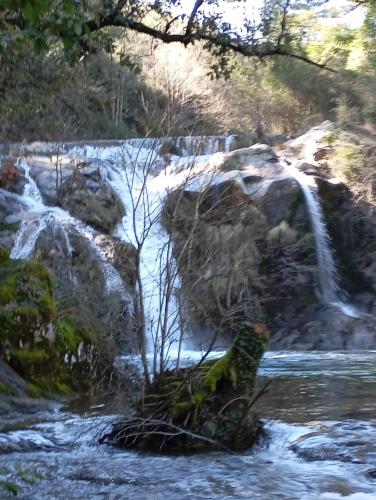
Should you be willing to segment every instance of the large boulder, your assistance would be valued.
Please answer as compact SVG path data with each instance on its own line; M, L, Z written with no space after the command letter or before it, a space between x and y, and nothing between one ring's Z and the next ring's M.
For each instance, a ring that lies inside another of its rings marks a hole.
M31 156L27 159L30 170L30 175L35 181L45 203L49 205L59 205L68 211L73 216L97 229L106 233L111 233L122 219L125 213L123 205L115 191L106 181L105 171L106 167L102 161L70 156L66 154L50 156Z
M317 280L315 265L315 246L303 194L297 182L288 175L272 150L267 145L257 145L252 147L225 154L217 154L186 184L172 192L167 198L164 211L164 221L174 241L182 280L184 295L189 303L192 321L221 333L230 334L242 320L268 318L268 323L274 326L283 322L315 301L315 288Z
M93 175L88 176L78 171L63 182L59 194L59 200L62 207L67 210L75 217L97 229L106 233L111 233L122 219L125 213L124 207L122 203L111 186L102 182Z
M138 346L133 321L133 304L136 294L135 289L136 275L136 251L133 246L113 237L98 234L87 235L68 225L67 227L49 225L40 235L36 244L35 258L42 262L50 271L56 284L55 293L58 300L68 310L74 311L91 323L94 331L99 334L110 343L115 341L117 348L124 352L136 351Z
M45 156L35 155L27 158L31 176L35 181L45 203L49 205L58 205L58 192L62 182L74 174L75 165L71 158L65 155L61 156L56 155L52 156Z
M47 269L39 263L32 261L11 260L6 251L0 248L0 346L2 358L24 379L29 383L27 389L30 395L69 394L75 391L88 391L94 383L98 383L108 377L112 369L110 351L94 333L91 327L81 317L59 307L54 298L52 281Z

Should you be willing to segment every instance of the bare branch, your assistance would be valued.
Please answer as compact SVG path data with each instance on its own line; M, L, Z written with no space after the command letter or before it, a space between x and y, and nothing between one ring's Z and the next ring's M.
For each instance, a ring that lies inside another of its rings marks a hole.
M254 45L245 44L238 40L234 40L225 34L220 34L216 36L198 31L181 34L176 34L165 32L129 18L129 17L119 15L117 16L109 15L101 18L97 21L93 20L86 22L87 31L94 32L106 27L114 26L120 27L148 35L165 43L181 43L185 45L193 44L201 40L207 42L216 47L226 50L230 50L248 57L256 57L262 59L266 57L277 56L284 56L293 58L304 62L314 66L334 73L336 71L328 67L324 64L318 63L301 54L297 54L282 46Z

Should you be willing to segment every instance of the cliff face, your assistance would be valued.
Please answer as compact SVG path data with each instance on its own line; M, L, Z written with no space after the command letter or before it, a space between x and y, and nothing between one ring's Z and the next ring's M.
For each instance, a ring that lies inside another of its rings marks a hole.
M30 156L27 161L3 160L0 172L0 245L3 257L0 263L0 345L3 359L27 381L27 394L65 393L95 390L111 380L113 358L121 351L137 350L132 315L136 276L136 252L133 246L112 235L114 228L125 214L121 201L102 176L101 164L87 161L78 165L77 160L64 155L58 158Z
M271 348L335 349L370 348L376 345L375 327L372 317L375 307L374 277L375 259L374 235L375 225L371 200L366 207L357 193L356 185L345 178L334 178L338 152L346 135L327 122L297 139L289 141L277 154L266 146L257 145L228 153L216 155L183 186L171 193L165 206L165 223L172 235L176 246L185 293L189 300L192 319L196 324L229 333L238 322L251 317L263 321L272 327ZM319 274L330 271L318 267L317 240L302 189L286 168L286 162L305 174L320 199L330 239L329 243L338 272L338 281L342 289L341 298L350 314L344 314L344 308L323 299ZM360 143L358 138L358 149L363 152L362 159L369 164L371 147Z

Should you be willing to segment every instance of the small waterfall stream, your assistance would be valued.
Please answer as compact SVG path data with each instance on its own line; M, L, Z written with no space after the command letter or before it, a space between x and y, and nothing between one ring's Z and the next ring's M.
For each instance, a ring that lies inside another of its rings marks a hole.
M289 173L299 184L303 192L310 218L315 240L319 279L321 298L323 302L337 307L347 316L357 318L359 314L354 307L346 303L346 294L341 285L341 280L335 262L334 255L329 234L320 201L318 196L317 189L314 177L305 174L291 163L281 159L282 164Z
M18 164L23 170L26 178L28 182L22 195L6 192L6 195L15 198L23 204L24 208L20 227L17 233L15 243L9 256L14 259L26 259L31 258L40 234L48 227L52 227L54 231L58 228L62 233L66 246L66 252L69 257L73 253L69 240L68 229L74 229L89 242L101 262L104 279L107 292L118 291L128 298L128 293L125 288L124 284L120 275L112 265L106 258L105 254L100 247L95 241L95 237L98 233L94 229L71 216L68 212L59 207L53 207L45 205L41 194L38 187L30 174L30 170L27 161L23 160Z

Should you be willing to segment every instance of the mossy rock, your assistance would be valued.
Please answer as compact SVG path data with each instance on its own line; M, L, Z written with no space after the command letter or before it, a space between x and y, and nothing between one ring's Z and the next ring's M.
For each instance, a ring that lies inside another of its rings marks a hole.
M258 418L251 410L253 402L257 370L268 340L268 333L265 325L244 323L238 330L234 343L225 355L218 360L205 361L191 368L171 371L158 375L152 385L146 388L145 396L139 403L137 413L132 419L115 425L110 433L103 437L101 441L124 447L131 448L151 449L161 451L200 451L208 449L225 447L237 451L247 449L257 439L262 427Z
M48 271L42 264L35 262L10 259L4 250L0 250L0 321L1 325L0 340L1 345L8 344L13 347L19 347L20 343L30 342L31 336L46 328L56 317L56 306L53 296L53 285Z
M12 260L4 250L0 248L0 349L3 357L14 370L30 384L30 393L38 396L42 395L70 394L74 391L78 392L91 390L97 380L105 379L111 368L111 359L104 345L96 337L91 326L77 313L59 313L53 294L53 285L48 271L42 264L32 261Z

